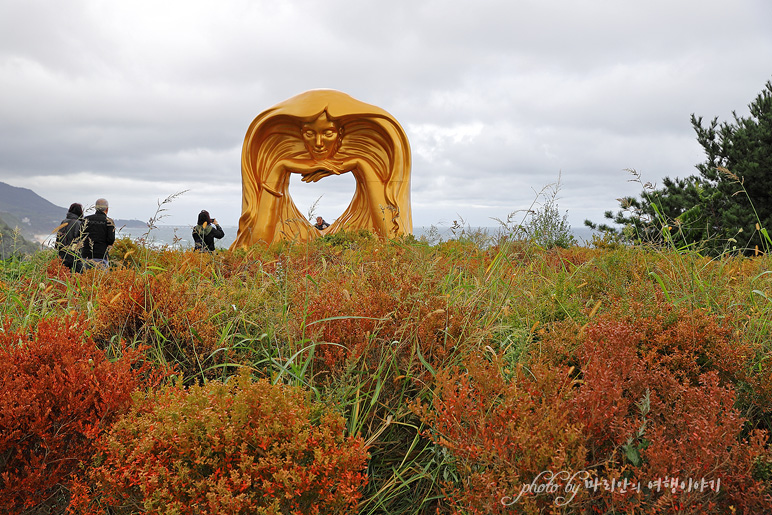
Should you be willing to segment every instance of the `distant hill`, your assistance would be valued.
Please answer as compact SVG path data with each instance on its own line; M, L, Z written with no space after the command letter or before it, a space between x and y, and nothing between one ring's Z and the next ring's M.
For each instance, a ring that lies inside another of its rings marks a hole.
M58 206L41 197L29 189L16 187L0 182L0 217L11 229L18 228L25 238L33 239L37 236L52 233L64 217L67 209Z
M28 240L38 240L52 234L66 216L67 207L57 206L40 196L30 189L12 186L0 181L0 217L11 229L18 228L19 232ZM144 222L137 220L115 220L117 226L136 227L147 227Z
M29 242L11 228L0 218L0 259L7 259L14 255L25 254L31 254L40 249L40 245Z

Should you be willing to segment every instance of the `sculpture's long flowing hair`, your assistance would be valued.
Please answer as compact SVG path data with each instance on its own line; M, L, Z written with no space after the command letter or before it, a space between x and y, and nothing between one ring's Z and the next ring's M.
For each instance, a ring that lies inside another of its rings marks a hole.
M261 240L269 242L282 238L298 238L304 240L317 235L289 197L289 177L283 177L278 186L279 191L272 191L265 183L266 175L279 160L287 158L308 159L309 154L301 137L301 126L318 118L323 112L339 126L341 134L334 158L343 160L354 157L365 161L377 177L369 177L355 169L356 189L352 202L327 232L373 227L373 218L380 214L389 221L386 237L412 233L412 216L410 210L410 150L406 135L401 127L393 117L381 109L358 101L340 92L329 90L314 90L292 98L264 112L253 121L245 137L242 155L242 215L239 221L239 231L232 248L250 245ZM377 197L384 199L384 205L373 206L367 188L376 188Z

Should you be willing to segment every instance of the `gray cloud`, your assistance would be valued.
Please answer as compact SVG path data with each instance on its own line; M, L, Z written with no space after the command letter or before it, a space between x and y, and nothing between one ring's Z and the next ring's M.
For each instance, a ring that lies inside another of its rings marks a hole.
M490 218L528 207L540 188L561 178L559 205L576 227L585 217L600 221L605 210L617 208L616 198L640 192L623 169L636 168L653 183L665 176L687 176L703 157L688 120L691 113L728 120L734 109L740 114L770 78L772 5L762 0L627 3L596 0L585 2L482 0L478 2L397 0L390 2L331 0L322 4L309 0L269 1L185 1L113 3L84 0L55 2L10 0L0 7L0 181L31 188L61 206L107 195L115 217L148 219L168 194L190 190L168 206L168 223L190 223L201 208L208 208L223 224L236 225L240 210L240 149L247 126L259 112L302 91L321 87L338 89L390 111L404 126L413 147L413 225L427 225L463 217L473 225L492 225ZM338 178L311 185L293 182L290 191L302 212L321 196L316 210L330 220L344 210L353 190L353 181Z

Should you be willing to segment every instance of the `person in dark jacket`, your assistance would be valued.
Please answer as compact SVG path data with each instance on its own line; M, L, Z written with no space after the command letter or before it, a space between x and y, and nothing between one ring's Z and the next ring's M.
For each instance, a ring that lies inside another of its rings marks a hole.
M195 249L204 252L213 252L215 248L214 240L223 238L225 234L216 219L212 219L207 210L202 210L199 214L197 224L193 229L192 234L195 245Z
M82 272L82 262L80 258L81 248L83 241L82 231L83 227L83 209L81 203L73 203L69 208L65 218L61 223L57 230L55 247L59 257L63 262L66 267L76 272Z
M84 240L82 250L82 256L86 261L85 266L89 268L96 266L106 269L109 267L108 253L109 247L113 245L115 241L115 223L107 215L109 207L107 200L102 197L95 202L96 213L85 217L84 222Z

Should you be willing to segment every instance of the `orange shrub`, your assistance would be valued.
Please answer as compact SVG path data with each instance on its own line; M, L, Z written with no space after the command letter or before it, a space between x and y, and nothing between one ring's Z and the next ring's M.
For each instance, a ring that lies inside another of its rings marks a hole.
M741 390L741 403L756 427L772 430L772 350L760 350L759 355L756 359L755 364L749 372L747 380L748 384Z
M215 302L216 296L212 291L201 292L195 291L193 282L178 282L170 273L142 274L133 269L120 269L101 276L95 312L90 320L94 338L99 342L107 342L117 334L128 340L137 339L149 344L156 340L166 362L178 365L185 376L194 375L199 372L198 363L207 358L218 348L218 331L210 306ZM217 355L221 359L225 359L225 355Z
M324 365L329 370L338 370L345 366L347 358L357 359L373 349L371 338L377 338L379 344L375 346L397 356L402 371L410 371L420 376L425 372L415 355L416 345L425 359L437 368L454 353L466 326L479 314L475 305L463 305L463 299L453 302L444 294L441 270L430 276L416 270L414 264L407 258L397 255L390 259L385 255L371 262L363 263L358 273L329 278L314 270L307 271L316 281L315 289L308 281L309 288L298 289L293 303L297 310L304 309L305 313L296 312L296 319L311 322L327 320L312 326L310 336L319 341L336 343L342 346L323 346L319 354ZM444 263L435 263L436 268L445 267ZM379 362L380 356L372 356L374 362ZM377 249L387 253L388 248Z
M758 431L745 438L743 431L744 420L735 408L736 394L731 382L743 358L733 349L729 334L700 311L690 313L673 311L668 314L624 322L603 316L588 326L577 357L581 367L582 385L571 404L577 421L583 424L589 453L588 462L596 465L595 472L608 480L625 478L641 485L642 491L622 494L595 491L589 502L595 509L624 511L645 509L647 513L728 513L733 509L740 513L760 513L767 507L763 494L763 484L752 477L754 460L765 455L766 435ZM676 477L688 484L689 479L721 480L721 490L688 491L687 487L656 490L646 488L650 481Z
M309 402L301 390L272 384L264 380L252 382L245 372L225 384L215 381L188 389L169 388L135 407L115 425L109 435L101 441L89 481L76 487L75 506L80 513L102 514L108 509L139 507L145 513L207 514L237 513L286 514L354 513L360 490L366 482L364 471L367 454L362 438L344 436L344 421L341 416Z
M59 281L65 282L70 279L72 272L69 268L65 267L61 259L57 257L55 257L46 264L45 276L50 279L56 279ZM63 289L64 285L57 284L59 289Z
M7 321L0 333L0 438L0 512L18 512L36 505L50 497L61 496L61 488L69 482L83 460L91 456L95 439L112 424L117 415L129 408L131 392L142 383L143 367L132 368L141 353L127 349L122 359L111 363L84 333L85 325L82 320L42 320L34 332L15 332Z
M572 271L591 260L598 255L598 251L585 247L573 246L568 248L563 248L557 247L545 250L539 254L539 258L545 266L557 270L567 269L568 271Z
M508 379L500 361L489 363L483 356L468 359L467 372L457 369L442 371L437 376L433 405L416 408L422 418L431 428L428 434L435 443L449 450L454 460L459 483L447 485L446 497L453 514L549 513L552 508L558 513L561 509L555 506L555 495L534 496L526 495L514 502L523 484L531 483L542 471L581 470L585 467L584 437L569 408L572 390L567 370L534 363L526 370L519 366Z
M606 342L613 341L608 338L602 339L600 343L588 341L584 331L597 332L596 324L607 324L611 319L620 321L620 325L614 327L614 331L625 331L631 334L620 338L631 338L636 342L621 352L655 361L680 380L698 386L702 374L713 371L717 373L722 385L735 385L748 380L748 365L754 355L754 348L734 335L733 320L727 316L719 317L703 309L679 308L664 300L664 295L655 295L654 301L641 302L629 299L613 298L598 304L606 311L601 320L595 319L580 329L575 321L562 321L539 333L544 339L541 346L542 355L554 362L582 368L580 364L589 358L588 345L606 349Z

